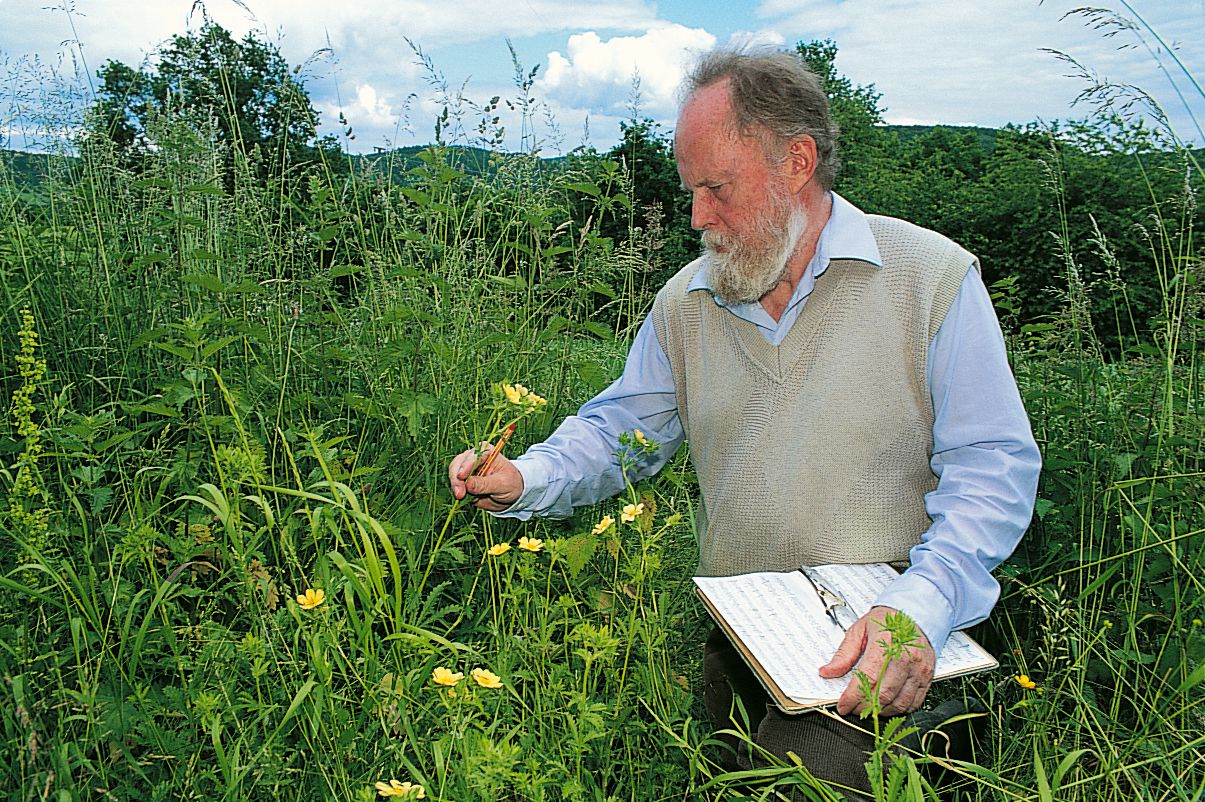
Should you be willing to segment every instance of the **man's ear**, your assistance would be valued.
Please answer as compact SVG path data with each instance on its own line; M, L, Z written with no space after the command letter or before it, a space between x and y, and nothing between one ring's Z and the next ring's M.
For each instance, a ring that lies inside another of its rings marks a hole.
M818 166L818 150L814 139L808 135L802 135L789 141L785 163L786 178L789 189L794 193L799 193L812 180Z

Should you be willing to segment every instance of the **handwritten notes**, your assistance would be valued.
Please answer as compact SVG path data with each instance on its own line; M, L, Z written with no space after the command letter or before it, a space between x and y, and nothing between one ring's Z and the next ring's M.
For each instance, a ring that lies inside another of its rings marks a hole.
M725 577L694 577L694 581L712 613L728 633L781 708L790 712L836 702L851 678L822 679L818 669L830 660L845 633L825 612L825 605L801 571L756 573ZM858 618L871 608L882 590L899 576L896 571L887 564L829 565L814 567L813 573L828 589L840 595ZM954 676L997 666L995 659L962 632L952 633L937 662L935 677Z
M845 633L824 613L824 606L804 576L800 572L778 573L768 572L727 577L696 577L695 581L707 598L786 696L801 703L839 696L847 684L848 679L823 679L817 674L820 666L827 663Z

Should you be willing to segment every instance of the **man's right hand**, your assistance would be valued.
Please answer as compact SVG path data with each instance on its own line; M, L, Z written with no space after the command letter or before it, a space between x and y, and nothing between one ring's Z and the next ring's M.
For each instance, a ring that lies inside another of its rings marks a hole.
M505 511L518 500L524 488L523 477L511 461L502 453L494 460L488 476L470 475L477 464L488 456L494 446L486 445L480 452L474 449L466 450L452 460L448 471L450 487L456 499L461 499L468 495L474 497L473 504L480 509L496 512Z

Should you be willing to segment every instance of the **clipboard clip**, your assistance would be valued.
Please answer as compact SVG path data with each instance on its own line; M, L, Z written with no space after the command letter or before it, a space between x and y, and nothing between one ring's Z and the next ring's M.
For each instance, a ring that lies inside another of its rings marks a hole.
M797 569L808 581L824 606L824 612L836 626L844 632L848 632L848 625L842 622L838 616L838 610L847 617L855 615L843 596L829 589L818 575L810 568L805 566Z

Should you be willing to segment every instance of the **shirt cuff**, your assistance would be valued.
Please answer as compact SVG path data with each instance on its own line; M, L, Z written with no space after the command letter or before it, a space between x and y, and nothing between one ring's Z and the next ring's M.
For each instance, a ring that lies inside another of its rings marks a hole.
M910 616L929 641L935 655L939 657L951 631L954 619L952 604L931 581L914 573L906 572L881 592L874 605L893 608Z

